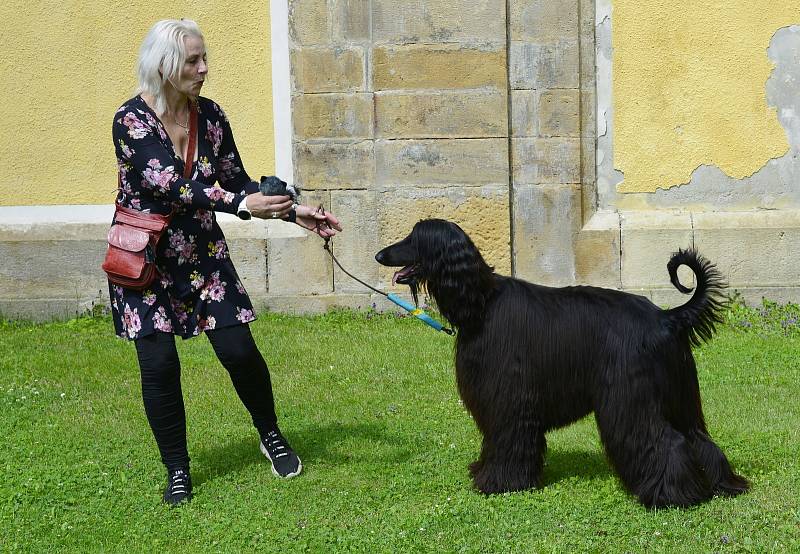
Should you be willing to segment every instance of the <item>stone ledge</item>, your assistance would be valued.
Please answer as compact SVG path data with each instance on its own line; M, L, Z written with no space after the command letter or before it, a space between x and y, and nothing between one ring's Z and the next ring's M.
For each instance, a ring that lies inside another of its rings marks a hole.
M660 306L676 306L688 299L669 284L666 263L674 249L693 245L719 268L730 283L729 293L738 292L747 303L758 305L762 297L781 302L800 302L800 210L745 212L597 212L581 227L576 224L572 240L545 239L551 247L557 245L576 261L569 276L561 270L553 277L561 276L566 281L552 284L581 284L612 287L646 295ZM94 305L108 303L105 278L99 267L113 206L95 206L0 208L0 317L42 320L70 318L91 310ZM236 265L255 303L266 309L296 313L318 313L334 307L365 308L375 303L380 311L393 307L383 296L359 292L354 285L335 292L300 290L266 292L267 267L265 253L271 246L298 242L290 248L301 247L307 234L297 226L271 221L244 222L226 214L217 215L229 241ZM482 187L502 206L502 187ZM431 203L429 196L443 194L438 190L419 189L428 207ZM535 263L528 279L544 283ZM574 195L564 195L564 202L574 202ZM465 197L477 192L471 189L462 191ZM493 222L507 221L494 217Z
M606 212L598 212L584 226L581 233L604 226L613 229L618 228L621 236L621 282L623 290L650 291L656 303L676 305L685 302L685 297L673 289L669 281L666 265L670 255L679 248L695 247L699 253L715 264L729 283L729 291L739 291L746 302L759 302L762 296L782 302L800 302L800 211L796 210L718 212L650 211L623 211L618 214L618 223ZM682 267L681 279L688 285L691 281L691 273Z
M28 206L0 207L0 242L72 240L97 240L104 241L114 212L114 205L40 206ZM258 220L242 221L237 216L226 213L216 213L217 219L227 238L278 238L299 237L304 235L304 231L297 226L278 221Z

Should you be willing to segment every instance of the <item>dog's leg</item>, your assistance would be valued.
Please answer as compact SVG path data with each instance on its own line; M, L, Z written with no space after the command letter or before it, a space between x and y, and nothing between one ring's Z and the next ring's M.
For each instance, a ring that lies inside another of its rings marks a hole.
M749 490L749 484L747 479L735 473L725 455L704 430L697 430L687 435L696 458L705 472L715 494L727 496L736 496Z
M679 430L683 431L688 440L695 459L706 475L711 486L713 493L728 496L736 496L749 490L749 483L745 478L734 473L725 455L708 434L702 409L702 404L696 366L688 345L684 345L684 354L673 360L674 371L670 373L674 378L671 385L676 391L671 395L674 401L670 411L671 415L670 420ZM682 348L676 348L672 352L680 352Z
M476 489L485 494L492 494L529 489L539 486L546 447L545 435L533 421L517 420L491 430L482 430L484 435L482 450L479 459L470 465L470 469Z
M709 499L713 493L711 485L701 467L687 438L662 418L655 404L655 396L625 402L618 394L612 403L609 398L596 409L596 417L601 437L608 455L620 478L628 490L639 498L640 502L648 507L691 506Z

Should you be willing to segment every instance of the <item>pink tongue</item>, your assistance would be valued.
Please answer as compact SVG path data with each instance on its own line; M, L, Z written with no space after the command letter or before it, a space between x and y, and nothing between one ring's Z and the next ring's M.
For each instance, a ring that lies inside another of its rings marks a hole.
M398 278L398 277L403 276L410 272L411 268L411 266L407 266L393 274L392 283L393 287L395 285Z

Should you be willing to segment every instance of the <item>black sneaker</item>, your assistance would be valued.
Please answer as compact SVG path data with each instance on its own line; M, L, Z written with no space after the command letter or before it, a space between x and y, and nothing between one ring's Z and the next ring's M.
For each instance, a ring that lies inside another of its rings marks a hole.
M192 487L191 478L188 469L177 469L168 472L168 481L167 486L164 491L163 502L173 507L190 500L192 496Z
M260 451L271 461L272 467L272 471L276 476L287 479L299 475L302 470L302 462L291 448L286 440L278 430L272 430L263 437L260 442Z

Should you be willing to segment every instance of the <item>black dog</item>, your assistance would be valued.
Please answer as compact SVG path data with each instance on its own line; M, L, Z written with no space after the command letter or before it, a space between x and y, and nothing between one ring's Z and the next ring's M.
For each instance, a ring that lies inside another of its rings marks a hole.
M696 274L696 292L685 305L669 310L660 309L644 297L613 290L585 286L550 288L495 274L465 232L455 223L433 219L418 222L408 237L379 251L375 259L383 265L403 268L394 275L397 282L409 285L416 301L418 290L426 289L443 315L457 330L455 367L459 394L484 437L480 458L469 466L476 488L486 494L527 489L540 485L547 431L568 425L593 411L607 455L625 486L647 507L692 506L718 494L735 496L748 490L748 481L733 472L728 460L706 431L692 346L710 338L721 316L723 280L714 266L691 250L677 252L667 265L672 284L683 293L692 292L678 281L677 268L685 264Z

